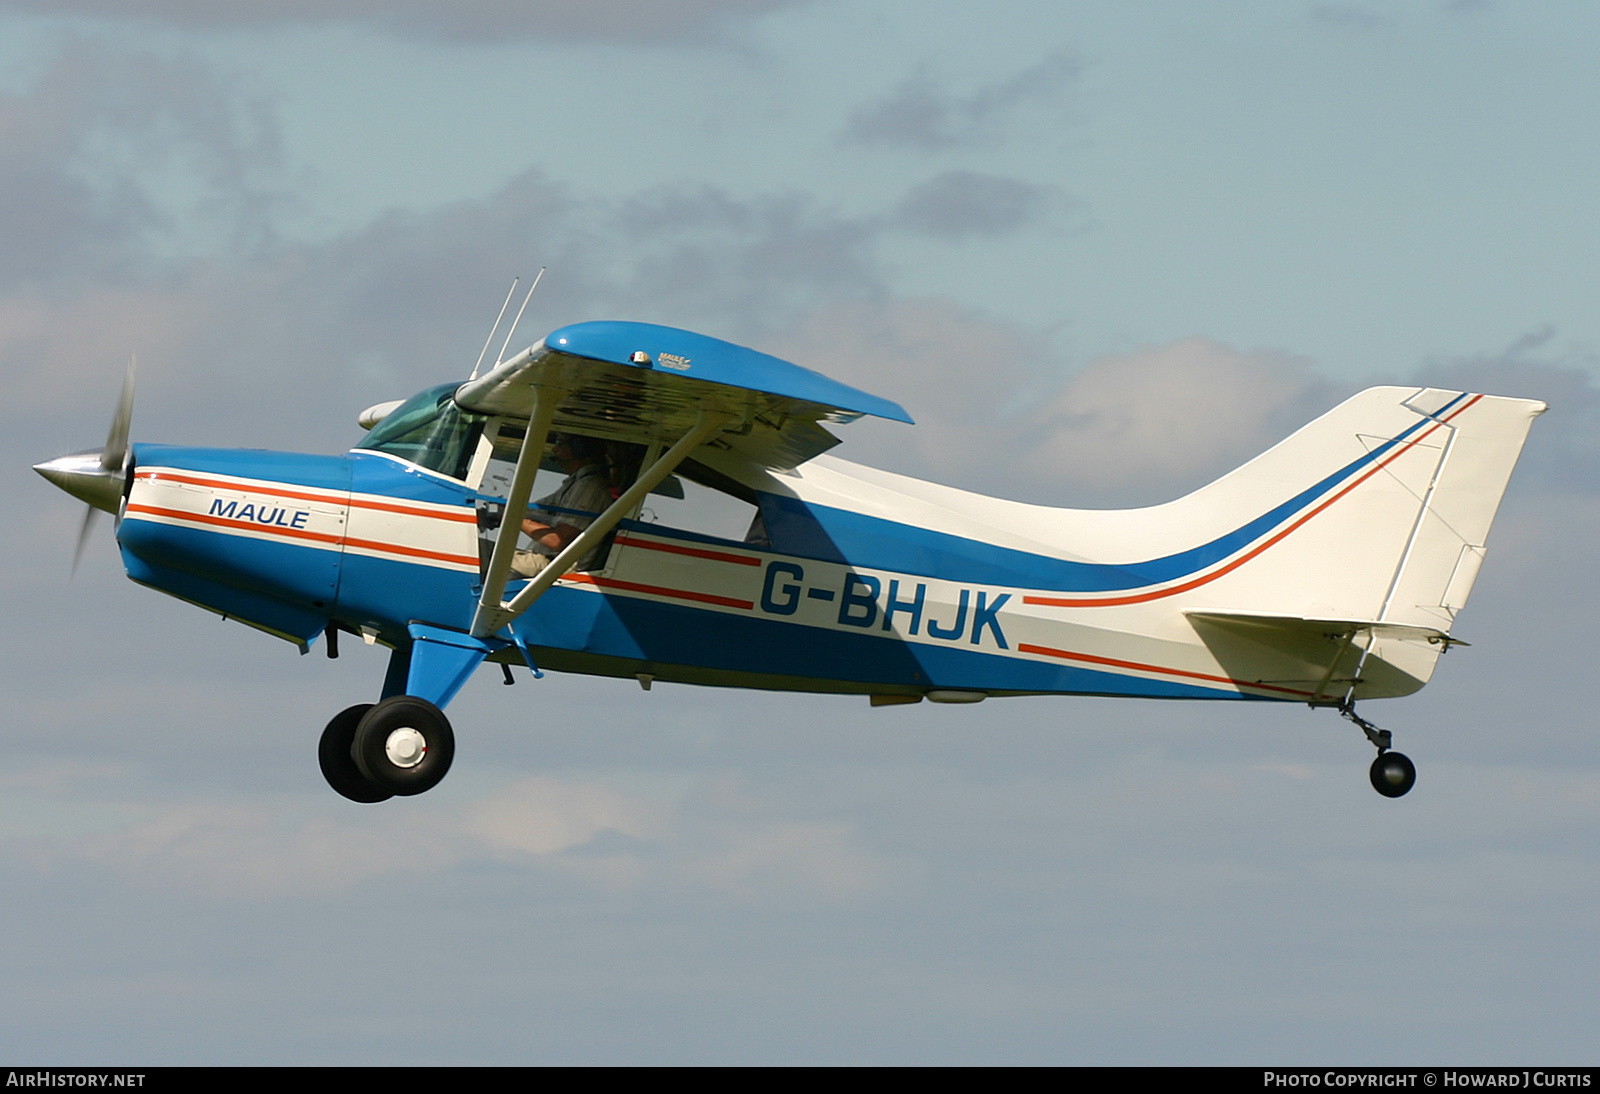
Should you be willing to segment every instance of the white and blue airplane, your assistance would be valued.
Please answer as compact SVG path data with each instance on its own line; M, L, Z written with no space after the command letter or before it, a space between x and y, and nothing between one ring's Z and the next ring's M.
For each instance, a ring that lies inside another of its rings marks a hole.
M477 378L437 386L363 414L366 437L346 455L314 455L128 443L132 369L105 448L38 464L40 474L93 507L118 515L117 541L131 579L307 649L322 634L333 657L341 630L392 649L380 700L335 715L320 738L320 768L338 794L365 803L433 788L451 767L455 740L443 710L482 662L562 671L652 681L868 696L875 705L1045 694L1296 702L1339 709L1378 747L1370 778L1379 793L1398 798L1414 785L1415 766L1354 708L1356 701L1411 694L1428 682L1483 562L1487 533L1540 402L1427 388L1380 386L1360 393L1214 483L1167 504L1121 511L1054 508L988 497L850 463L826 454L838 441L825 426L871 415L911 424L902 407L769 355L687 331L624 321L565 326ZM566 513L546 500L545 526L565 526L542 569L517 565L521 529L553 441L604 453L605 508ZM685 479L748 513L748 529L706 533L653 517L651 493L681 496Z

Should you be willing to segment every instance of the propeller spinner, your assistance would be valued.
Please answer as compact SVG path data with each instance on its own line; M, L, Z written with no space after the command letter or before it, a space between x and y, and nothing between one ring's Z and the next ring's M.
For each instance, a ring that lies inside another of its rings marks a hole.
M129 467L128 441L134 395L136 358L131 359L105 446L97 450L87 450L63 456L33 466L36 471L55 485L88 505L76 544L73 566L75 572L99 510L117 514L125 491Z

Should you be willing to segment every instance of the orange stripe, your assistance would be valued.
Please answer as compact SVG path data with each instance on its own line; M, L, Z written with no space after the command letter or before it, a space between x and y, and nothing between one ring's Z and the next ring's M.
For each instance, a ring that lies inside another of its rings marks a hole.
M354 539L345 539L344 544L348 547L443 561L464 566L478 567L481 561L475 556L464 556L389 543Z
M710 594L668 588L602 577L584 573L568 573L561 580L595 585L604 588L610 588L714 604L746 610L753 610L754 602Z
M1018 651L1022 652L1139 671L1178 676L1229 684L1241 687L1279 692L1300 696L1311 696L1315 693L1302 690L1239 680L1229 677L1163 667L1142 663L1061 650L1019 642Z
M125 510L130 513L142 513L221 527L269 532L295 538L338 545L343 541L341 535L270 525L265 525L207 514L130 503Z
M1378 473L1410 449L1418 445L1446 422L1468 409L1484 396L1476 395L1469 402L1428 430L1414 441L1408 442L1398 451L1378 464L1344 489L1259 545L1213 572L1180 585L1156 591L1111 598L1061 598L1037 596L1023 596L1024 604L1063 607L1086 607L1113 606L1145 602L1172 596L1205 585L1236 569L1278 543Z
M135 478L168 480L244 493L254 493L331 504L349 505L353 507L393 512L463 523L476 523L476 515L470 511L444 512L396 503L359 499L333 491L329 491L333 496L294 490L279 486L242 485L192 476L158 468L154 470L137 472Z
M750 566L759 566L762 561L758 558L699 548L695 548L635 538L631 536L618 536L616 542L620 545L637 547L646 549Z
M349 539L339 535L258 523L187 511L169 509L130 503L126 512L147 514L220 527L271 533L276 535L336 545L429 559L476 567L480 563L476 557L459 555L367 540Z

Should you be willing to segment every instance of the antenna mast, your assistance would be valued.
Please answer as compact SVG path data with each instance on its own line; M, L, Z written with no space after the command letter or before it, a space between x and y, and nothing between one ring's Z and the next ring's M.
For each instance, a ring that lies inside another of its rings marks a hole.
M547 267L541 267L532 284L529 291L510 328L497 358L497 364L504 359L504 353L525 310Z
M515 276L502 307L481 351L478 359L473 368L469 381L476 379L484 357L501 320L519 282L521 278Z

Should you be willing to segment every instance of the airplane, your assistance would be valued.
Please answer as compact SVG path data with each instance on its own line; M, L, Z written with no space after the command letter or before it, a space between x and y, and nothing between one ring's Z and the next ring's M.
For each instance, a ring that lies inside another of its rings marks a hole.
M1422 387L1376 387L1357 394L1239 468L1174 502L1127 510L1072 510L989 497L851 463L831 455L835 427L868 415L912 425L902 406L775 357L684 329L605 320L565 326L486 371L362 413L363 440L341 456L128 443L134 378L130 369L105 447L37 464L40 475L88 504L79 551L97 509L115 513L121 558L130 579L308 649L320 635L334 657L341 632L391 649L379 699L335 714L319 738L319 766L332 789L357 803L418 794L438 785L454 759L454 732L443 710L480 665L555 671L656 682L867 696L875 706L1049 694L1302 703L1335 709L1360 727L1379 752L1368 774L1378 793L1399 798L1414 786L1416 768L1354 704L1417 692L1431 676L1478 575L1491 523L1534 418L1547 408L1536 401ZM604 480L601 501L581 512L533 499L535 479L581 447ZM689 485L733 513L708 532L656 514ZM562 527L542 552L505 529Z

